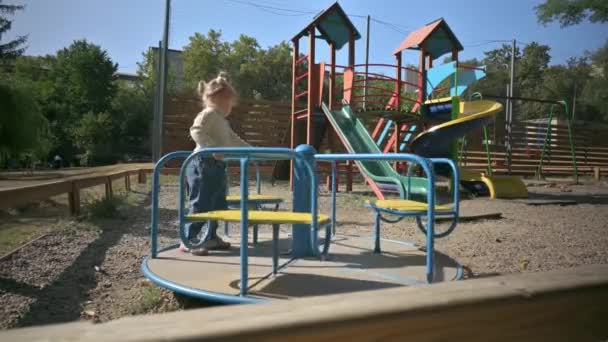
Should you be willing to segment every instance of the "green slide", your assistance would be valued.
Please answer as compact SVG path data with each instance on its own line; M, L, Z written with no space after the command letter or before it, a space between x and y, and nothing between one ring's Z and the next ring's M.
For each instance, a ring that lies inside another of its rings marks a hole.
M354 114L348 104L343 104L342 109L338 110L330 111L326 105L322 102L322 107L323 111L349 153L383 154L370 135L367 129L363 124ZM407 178L398 174L387 161L356 161L358 166L371 187L379 198L383 197L382 192L398 192L402 198L406 198L407 184ZM427 185L427 178L412 177L410 185L411 192L409 198L415 200L426 201Z

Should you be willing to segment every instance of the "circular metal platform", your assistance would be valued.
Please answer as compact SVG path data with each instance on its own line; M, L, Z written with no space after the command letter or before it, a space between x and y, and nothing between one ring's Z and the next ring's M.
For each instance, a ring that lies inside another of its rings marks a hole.
M372 253L373 240L370 236L338 235L333 238L329 254L324 260L313 258L292 259L289 254L291 238L285 233L280 236L280 249L283 253L279 261L281 266L277 275L272 275L271 241L270 235L260 234L258 245L253 246L250 242L248 247L249 259L249 282L248 297L239 296L240 273L238 235L227 238L233 245L229 251L213 251L209 256L196 256L181 251L174 245L159 252L157 258L146 258L141 266L145 276L158 285L180 294L195 298L222 303L253 303L271 299L284 299L335 294L379 289L402 286L417 286L426 285L425 266L425 258L426 252L412 243L389 240L382 240L382 254ZM463 268L449 256L435 251L435 282L449 281L461 279L463 275Z

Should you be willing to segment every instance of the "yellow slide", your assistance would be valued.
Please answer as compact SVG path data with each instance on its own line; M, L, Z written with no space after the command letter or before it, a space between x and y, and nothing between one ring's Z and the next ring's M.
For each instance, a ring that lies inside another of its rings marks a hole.
M458 105L458 117L454 119L435 126L421 133L413 139L410 146L414 153L426 157L446 157L446 152L451 150L453 142L471 132L483 127L494 120L494 116L504 108L499 102L485 100L456 102L452 100L452 105ZM489 176L482 172L477 172L460 167L461 184L470 190L478 189L482 185L491 198L523 198L528 197L527 188L520 177L512 176ZM427 103L444 103L452 98L447 98L427 101ZM475 191L481 193L485 191Z

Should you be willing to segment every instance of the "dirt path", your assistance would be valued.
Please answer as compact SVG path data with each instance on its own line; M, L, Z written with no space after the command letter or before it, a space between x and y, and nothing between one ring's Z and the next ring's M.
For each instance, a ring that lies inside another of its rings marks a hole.
M148 185L134 185L135 192L121 205L118 214L110 219L81 218L76 221L65 216L52 222L51 234L29 245L0 263L0 327L5 328L81 320L106 321L127 315L168 311L182 308L173 295L152 285L143 278L139 269L143 258L149 254L149 220L150 214ZM463 200L462 206L463 213L478 213L501 212L503 219L460 223L453 235L437 241L435 248L453 257L467 267L469 278L516 272L530 272L566 268L584 264L608 263L608 184L571 186L565 188L540 186L529 189L533 196L576 200L578 204L570 206L532 206L512 201L479 199ZM372 214L361 206L368 195L339 193L338 198L338 232L370 234L372 225ZM161 194L161 245L168 245L176 242L175 184L163 186ZM424 239L410 219L394 225L384 224L383 236L422 243ZM288 189L285 184L265 188L265 193L286 194ZM320 198L321 210L329 212L329 197L323 193Z

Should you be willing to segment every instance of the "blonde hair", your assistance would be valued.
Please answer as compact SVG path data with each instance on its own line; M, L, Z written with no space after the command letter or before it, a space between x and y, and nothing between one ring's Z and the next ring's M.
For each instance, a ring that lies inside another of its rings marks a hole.
M215 99L222 97L226 97L231 99L234 103L236 100L236 92L228 80L228 75L224 72L220 72L217 77L213 79L208 82L200 81L198 85L197 91L201 98L205 107L209 106L210 103L215 103Z

